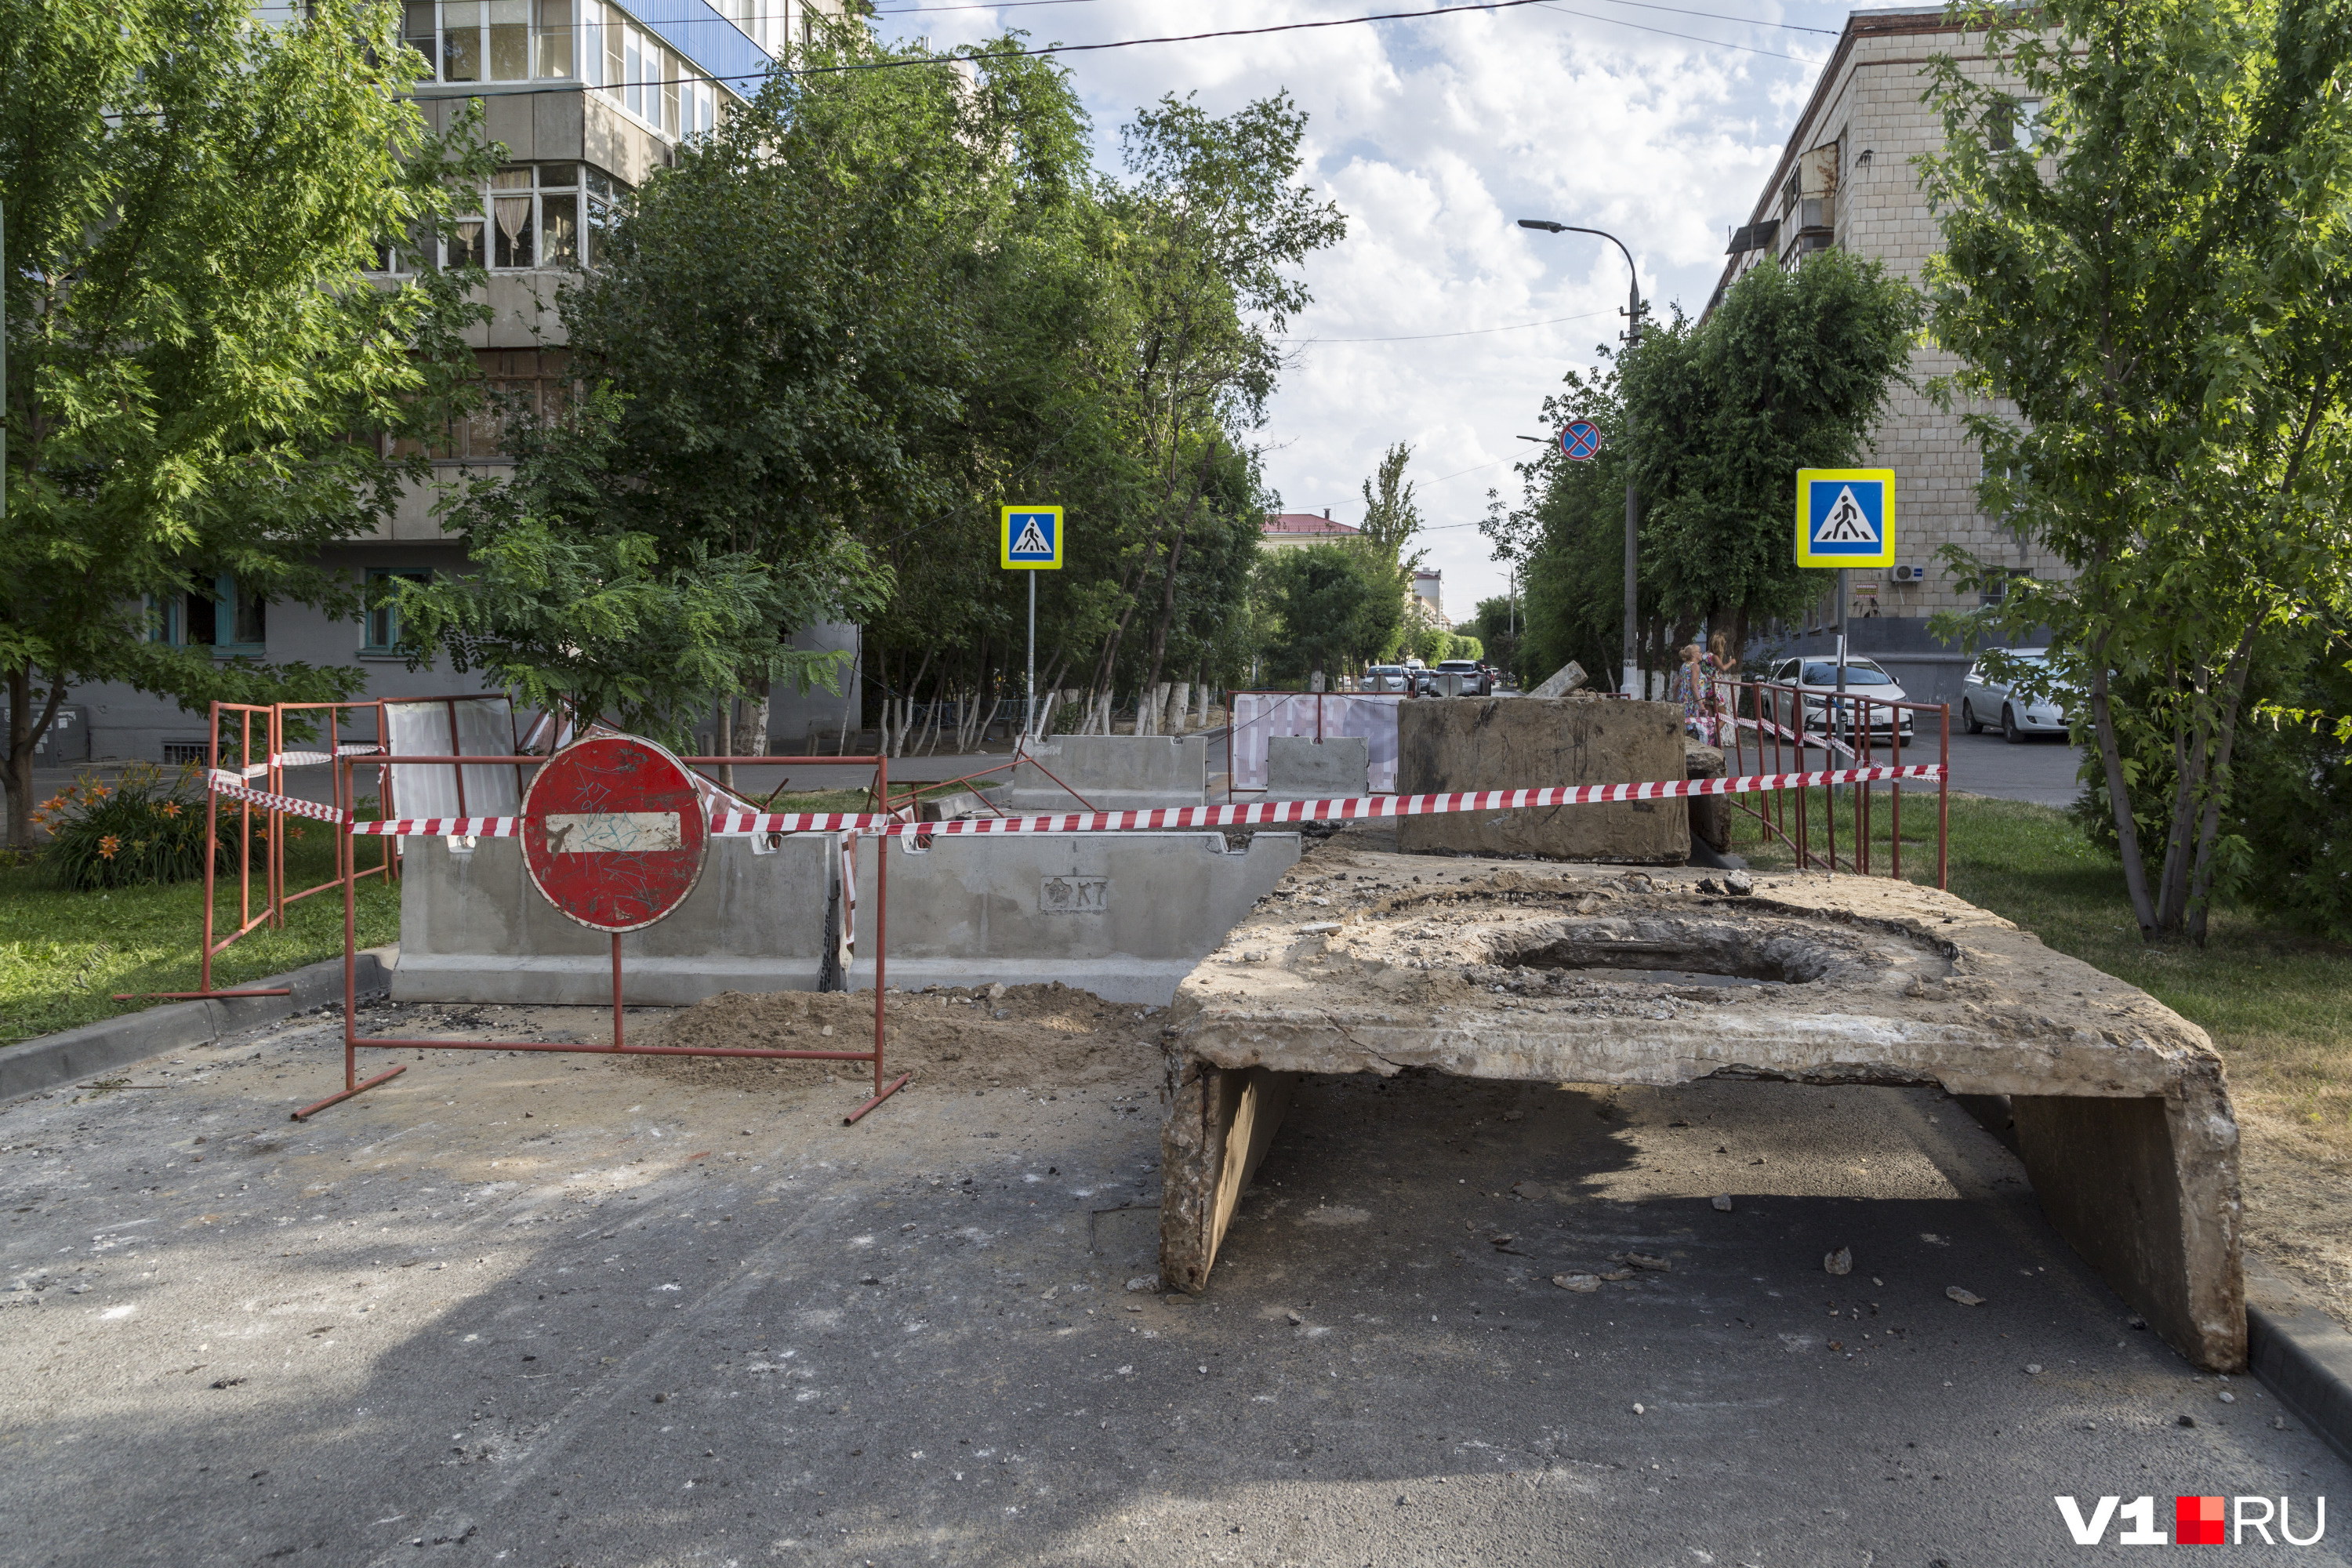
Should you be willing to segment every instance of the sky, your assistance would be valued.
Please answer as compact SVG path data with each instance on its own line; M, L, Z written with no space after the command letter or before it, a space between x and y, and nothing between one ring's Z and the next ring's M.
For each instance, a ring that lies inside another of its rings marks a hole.
M1392 442L1410 443L1429 565L1443 571L1446 615L1466 620L1479 599L1506 593L1507 577L1476 528L1491 488L1516 505L1522 483L1513 466L1533 452L1543 397L1620 331L1629 278L1624 256L1606 239L1520 230L1515 220L1535 216L1610 231L1631 250L1644 300L1696 314L1718 280L1728 229L1745 221L1850 11L1888 7L1803 0L1546 1L1512 9L1061 56L1094 119L1100 163L1116 167L1118 127L1165 93L1192 94L1213 114L1285 90L1308 116L1302 180L1342 206L1349 232L1303 268L1314 302L1288 326L1294 355L1262 431L1265 477L1286 510L1360 518L1363 483ZM1435 0L1072 0L995 7L951 0L878 0L880 33L949 47L1024 27L1034 43L1086 43L1430 8Z

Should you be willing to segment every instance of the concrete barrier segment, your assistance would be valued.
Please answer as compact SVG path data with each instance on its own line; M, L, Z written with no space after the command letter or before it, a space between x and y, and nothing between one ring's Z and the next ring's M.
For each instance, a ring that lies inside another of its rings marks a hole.
M1165 1005L1180 982L1279 880L1302 852L1297 834L1259 833L1242 848L1230 848L1222 834L1194 832L936 838L926 850L902 841L883 856L861 855L857 872L860 911L876 910L875 865L887 862L889 915L885 981L909 991L929 984L1025 984L1056 980L1114 1001ZM849 977L853 990L873 984L874 954L861 944Z
M1112 811L1204 804L1206 797L1209 745L1206 736L1065 736L1030 746L1004 788L994 795L1000 808L1012 814L1083 810Z

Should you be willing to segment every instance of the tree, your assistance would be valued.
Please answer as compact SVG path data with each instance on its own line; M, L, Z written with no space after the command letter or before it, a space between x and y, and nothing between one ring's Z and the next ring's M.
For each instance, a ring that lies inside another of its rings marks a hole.
M2228 6L2169 0L2123 6L2056 0L2032 12L1974 11L1991 54L2011 51L2012 89L1973 79L1957 60L1937 61L1931 94L1947 128L1944 151L1918 161L1948 247L1928 270L1932 335L1964 362L1937 390L1966 414L1987 462L1980 500L2065 563L2063 579L2012 583L1996 609L1952 628L1979 636L2049 627L2056 672L2087 696L2087 732L2141 932L2202 935L2217 878L2246 847L2222 838L2252 675L2276 638L2339 636L2352 609L2352 533L2346 529L2352 308L2342 263L2352 236L2352 19L2339 7L2273 0ZM2032 134L2020 134L2026 98L2041 100Z
M401 93L420 73L393 6L321 0L287 26L258 26L243 0L25 0L0 11L0 181L7 204L7 322L5 527L0 530L0 666L9 705L5 770L11 845L29 845L33 754L72 681L119 680L201 711L208 702L346 696L362 672L213 658L212 648L163 640L157 607L212 596L226 574L240 595L356 609L358 586L320 563L320 547L363 532L429 471L423 457L384 458L394 440L437 432L474 369L461 331L481 314L464 301L465 278L428 273L390 289L365 279L381 244L432 231L448 209L444 177L478 178L493 161L468 118L436 138Z
M709 700L748 679L834 685L835 656L788 647L778 631L877 608L885 584L856 543L836 532L782 567L747 553L713 554L706 542L630 531L578 506L567 484L551 495L545 461L526 460L509 480L478 482L462 503L472 573L429 582L402 581L395 589L411 668L446 656L457 670L490 670L524 703L684 744ZM565 453L593 461L598 435L612 442L619 398L602 391L566 426Z
M1256 578L1266 635L1268 671L1275 680L1302 685L1314 669L1334 673L1359 666L1392 643L1404 614L1389 573L1352 544L1326 543L1275 552L1265 558Z
M1425 551L1405 556L1404 550L1423 525L1412 484L1404 481L1402 476L1411 456L1411 447L1400 441L1385 452L1373 478L1364 480L1362 489L1366 509L1358 542L1397 573L1401 590L1410 581L1406 574L1418 567L1425 557Z
M1863 454L1893 386L1901 383L1922 313L1917 297L1904 280L1887 276L1881 262L1833 249L1811 256L1794 271L1769 262L1744 274L1704 321L1654 323L1619 361L1627 447L1641 500L1642 567L1682 642L1702 620L1731 633L1733 647L1745 647L1748 624L1793 612L1819 595L1821 575L1796 567L1789 532L1793 476L1802 467L1846 467Z

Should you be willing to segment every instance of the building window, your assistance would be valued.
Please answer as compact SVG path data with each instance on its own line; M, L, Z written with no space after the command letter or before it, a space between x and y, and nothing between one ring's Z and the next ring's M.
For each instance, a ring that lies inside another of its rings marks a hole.
M426 569L388 569L370 568L367 573L367 607L361 653L374 656L392 656L401 653L401 627L397 604L392 601L399 582L429 583L433 574Z
M589 262L593 255L584 245L583 222L598 233L610 225L612 202L629 188L600 172L572 163L515 166L497 172L480 198L467 205L472 209L454 220L454 236L446 241L413 239L407 246L378 244L373 270L382 273L408 273L420 258L429 267L437 254L444 267L513 270Z
M2045 102L2040 99L2017 99L1997 108L1989 125L1989 143L1996 150L2021 149L2032 152L2038 145L2042 136L2040 123Z
M1984 582L1979 590L1979 600L1982 605L1988 606L1997 605L2004 600L2009 584L2016 580L2032 578L2032 573L2030 568L2019 567L2006 569L2005 576L1993 577Z
M258 656L266 650L266 602L258 594L241 590L233 574L222 574L214 578L210 591L192 589L172 600L150 601L153 641L182 647L208 647L219 657Z
M405 42L428 63L432 79L444 82L525 81L534 77L562 79L573 76L572 0L405 0L403 28Z

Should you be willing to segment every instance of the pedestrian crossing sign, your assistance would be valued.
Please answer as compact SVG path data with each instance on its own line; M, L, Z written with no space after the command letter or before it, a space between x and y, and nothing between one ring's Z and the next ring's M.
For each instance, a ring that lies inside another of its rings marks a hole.
M1056 506L1005 505L1001 511L1001 565L1006 569L1056 570L1063 566L1063 508Z
M1796 539L1798 565L1809 567L1890 567L1895 562L1895 502L1894 469L1849 469L1807 468L1797 474Z

